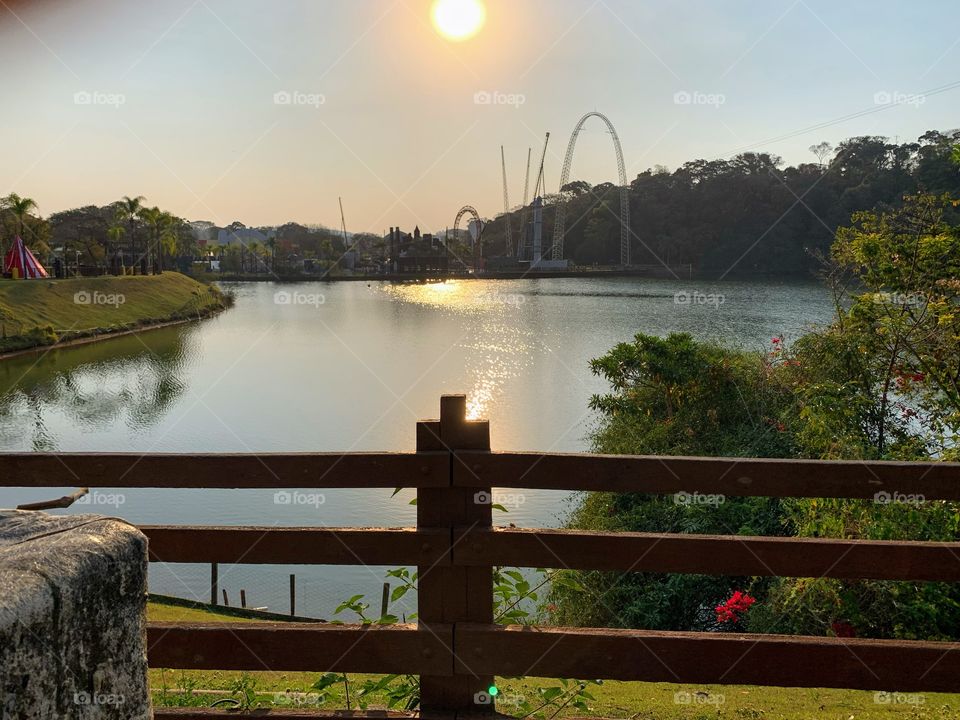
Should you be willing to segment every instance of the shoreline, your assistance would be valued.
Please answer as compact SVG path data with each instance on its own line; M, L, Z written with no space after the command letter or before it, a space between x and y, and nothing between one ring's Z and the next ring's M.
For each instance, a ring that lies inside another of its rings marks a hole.
M699 272L688 273L685 268L683 274L632 270L591 270L574 272L564 271L531 272L527 271L505 271L484 273L480 275L472 274L420 272L416 273L394 273L374 275L276 275L268 273L253 275L204 275L197 278L207 282L275 282L284 283L329 282L439 282L451 280L507 280L623 278L662 279L680 281L718 281L721 275ZM811 279L810 273L799 272L782 274L769 274L733 275L721 278L738 281L761 281Z
M214 317L224 311L227 308L221 308L213 312L196 317L175 319L149 323L133 328L129 328L100 332L93 331L84 335L46 345L36 345L6 352L0 352L0 361L28 354L42 354L48 351L95 343L130 335L200 321Z

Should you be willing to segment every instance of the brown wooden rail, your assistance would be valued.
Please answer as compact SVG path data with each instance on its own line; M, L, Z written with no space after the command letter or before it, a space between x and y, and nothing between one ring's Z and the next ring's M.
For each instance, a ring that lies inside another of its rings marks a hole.
M493 624L492 571L494 565L723 575L857 578L960 582L960 543L863 541L781 537L754 537L492 528L491 504L475 498L489 496L492 487L735 496L960 499L960 464L645 457L490 452L488 423L466 420L464 396L443 396L440 419L416 423L417 453L301 453L242 455L0 454L0 486L130 488L418 488L417 528L235 527L145 526L151 561L203 563L352 564L418 566L418 625L380 626L249 623L150 623L147 655L152 666L188 669L341 671L420 674L424 718L492 714L494 706L474 704L474 694L487 688L494 675L603 678L688 683L728 683L909 691L960 691L960 643L951 643L574 628L500 626ZM403 713L309 713L291 710L265 713L277 717L410 717ZM157 718L184 720L227 716L222 710L158 709Z

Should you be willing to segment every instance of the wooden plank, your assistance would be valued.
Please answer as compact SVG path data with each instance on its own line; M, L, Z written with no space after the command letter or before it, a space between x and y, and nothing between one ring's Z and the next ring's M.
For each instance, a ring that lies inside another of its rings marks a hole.
M264 708L252 710L241 714L234 710L214 708L155 708L153 717L164 720L204 720L248 717L281 718L285 720L414 720L469 720L471 715L437 712L405 712L381 710L317 710L278 708ZM515 720L514 716L498 714L483 716L486 720Z
M499 487L570 490L653 493L657 494L694 493L736 496L872 498L883 492L882 498L913 498L960 500L960 463L825 461L820 460L599 455L587 454L495 453L458 451L453 466L454 486L471 486L479 483Z
M435 623L452 624L466 621L488 623L493 621L492 567L450 567L419 565L418 619L427 627ZM418 491L418 528L439 528L452 538L455 526L491 527L492 523L491 504L476 501L477 492L489 495L490 489L477 486L426 488ZM489 425L486 421L474 421L466 419L466 398L462 395L446 395L441 397L440 422L418 423L418 450L453 449L463 448L490 450ZM425 674L421 679L421 708L428 712L450 712L492 714L493 705L476 705L473 698L477 692L486 690L492 682L492 677L469 674L453 677ZM452 480L448 471L448 486ZM452 456L448 451L447 458L452 461Z
M812 538L728 536L646 533L609 533L557 530L496 529L459 529L453 542L455 564L474 566L504 565L509 566L724 575L848 578L960 582L960 543L931 542L843 540Z
M340 528L282 527L140 526L140 530L148 536L150 561L186 563L305 564L363 565L449 565L449 534L440 530Z
M216 670L336 671L343 672L451 674L452 629L435 625L429 632L411 624L386 626L336 625L279 622L275 623L147 623L148 662L151 667L162 668Z
M662 682L708 684L741 684L792 687L819 687L916 692L955 692L960 690L960 643L946 643L714 633L667 632L634 630L552 628L460 624L456 631L458 673L468 671L510 676L559 677L581 677Z
M0 487L63 487L74 486L142 488L364 488L428 487L449 485L449 453L289 453L231 454L51 453L0 453Z
M332 710L318 710L283 708L265 708L257 709L240 714L236 711L216 708L155 708L152 715L158 720L205 720L247 717L281 718L285 720L345 720L349 718L357 720L404 720L408 719L429 720L425 716L421 716L416 713L378 710L356 711ZM438 716L435 720L456 720L452 714L442 718Z

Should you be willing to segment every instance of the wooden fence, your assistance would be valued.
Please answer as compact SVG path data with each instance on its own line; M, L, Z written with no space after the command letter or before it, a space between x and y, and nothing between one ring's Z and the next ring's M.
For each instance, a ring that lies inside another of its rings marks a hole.
M420 675L423 717L493 713L493 705L474 702L497 675L911 691L960 691L960 643L583 628L502 626L494 623L492 578L494 566L576 568L621 571L960 582L960 543L861 541L804 538L717 536L493 528L490 497L492 487L739 496L873 498L881 493L923 496L926 500L960 500L960 464L645 457L490 452L488 422L466 420L464 395L442 396L440 419L416 423L416 453L282 454L240 455L0 454L0 486L60 487L66 485L138 488L417 488L417 528L217 527L145 526L151 562L321 564L417 566L419 572L418 623L388 626L251 623L150 623L148 661L153 668L407 673ZM177 720L223 717L225 711L157 709L156 717ZM273 711L276 717L324 717L301 711Z

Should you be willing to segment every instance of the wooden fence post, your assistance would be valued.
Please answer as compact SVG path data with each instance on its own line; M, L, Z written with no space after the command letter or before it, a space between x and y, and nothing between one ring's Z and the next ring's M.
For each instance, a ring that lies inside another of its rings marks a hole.
M492 526L492 511L489 487L453 487L453 450L490 450L489 425L487 421L466 420L466 399L464 395L443 395L441 399L440 420L417 422L417 452L444 451L450 453L450 475L448 487L422 488L418 491L417 512L418 529L444 529L449 535L451 547L457 528L488 528ZM493 623L493 584L491 567L454 566L418 566L418 620L421 627L429 629L430 625L452 625L455 639L458 623ZM421 676L421 711L492 713L495 707L486 693L494 678L469 673L450 676ZM463 656L460 661L469 669L470 657Z
M210 604L214 606L218 604L218 563L211 563L211 600Z

